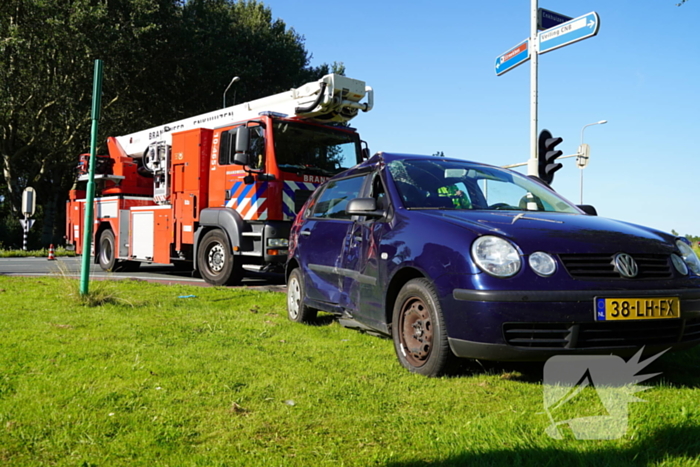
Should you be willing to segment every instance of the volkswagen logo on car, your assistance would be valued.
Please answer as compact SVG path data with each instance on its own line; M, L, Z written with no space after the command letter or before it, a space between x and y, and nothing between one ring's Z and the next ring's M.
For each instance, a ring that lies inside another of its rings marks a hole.
M636 262L632 256L628 254L624 253L620 253L615 255L613 262L615 269L622 277L629 278L635 278L638 274L638 266Z

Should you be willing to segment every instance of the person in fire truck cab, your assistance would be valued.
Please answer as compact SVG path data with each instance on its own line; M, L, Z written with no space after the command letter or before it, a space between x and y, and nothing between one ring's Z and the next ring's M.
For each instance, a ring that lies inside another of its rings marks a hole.
M264 169L265 145L265 141L263 128L260 126L251 127L250 145L251 154L255 155L252 159L253 165L251 165L251 169Z

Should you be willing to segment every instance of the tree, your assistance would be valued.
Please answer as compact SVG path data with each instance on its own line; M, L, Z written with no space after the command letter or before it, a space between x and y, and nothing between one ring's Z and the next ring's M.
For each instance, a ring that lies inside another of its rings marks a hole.
M330 66L309 67L310 56L304 46L304 39L280 20L273 20L271 10L255 0L109 0L4 0L0 5L0 119L0 195L5 197L1 214L17 217L23 189L31 184L37 191L39 225L43 225L42 244L54 243L63 236L63 202L71 185L78 154L88 151L92 86L93 63L98 57L104 61L101 136L124 134L220 107L222 92L235 74L242 78L236 89L239 101L253 99L294 87L328 73Z
M55 2L36 2L15 0L4 3L0 12L0 51L5 65L0 71L0 155L6 199L13 212L17 211L23 189L30 184L36 187L38 196L45 203L55 197L54 182L61 180L65 174L60 162L65 161L61 156L84 125L84 110L77 112L85 94L77 86L84 74L78 71L80 56L84 49L79 38L74 34L72 20L78 8L62 8Z
M688 234L683 235L683 236L696 246L700 240L700 236L696 236ZM678 232L673 229L671 231L672 235L679 236L681 236Z

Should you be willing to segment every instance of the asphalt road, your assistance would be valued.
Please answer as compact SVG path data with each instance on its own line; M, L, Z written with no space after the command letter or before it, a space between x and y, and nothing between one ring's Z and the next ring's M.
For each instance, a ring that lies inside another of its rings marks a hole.
M20 258L0 258L0 275L33 276L66 275L80 279L82 263L81 257L60 257L54 261L50 261L46 258L28 257ZM166 265L142 264L138 271L130 272L107 273L96 264L90 264L90 279L105 280L137 279L166 284L185 284L206 287L211 286L199 277L193 277L191 272L178 270L172 266ZM282 276L267 275L251 272L246 275L240 287L250 287L273 291L286 292Z

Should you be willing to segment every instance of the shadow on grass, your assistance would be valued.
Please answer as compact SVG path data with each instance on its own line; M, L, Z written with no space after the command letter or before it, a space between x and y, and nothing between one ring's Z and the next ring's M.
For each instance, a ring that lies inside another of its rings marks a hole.
M337 317L333 314L329 314L321 313L311 322L307 325L314 326L330 326L333 322L337 321Z
M467 452L459 455L436 461L414 461L386 463L386 467L409 467L430 466L434 467L465 466L566 466L574 465L583 466L626 466L659 465L672 459L682 459L691 466L700 456L700 427L693 425L666 427L656 431L647 436L643 435L626 447L605 447L605 441L578 440L562 441L562 447L552 447L512 449L504 449L478 453ZM573 443L596 443L596 449L582 452L577 450L567 449Z
M644 382L646 386L667 385L692 388L700 387L700 375L697 370L700 366L700 346L695 348L666 354L643 369L639 374L661 373L657 376ZM461 359L449 376L457 377L466 377L476 375L500 375L503 379L536 384L543 384L543 371L545 362L498 362ZM645 353L640 360L643 361L654 354Z
M500 375L501 378L516 381L531 383L542 383L544 362L506 362L484 361L469 359L459 359L457 363L448 376L457 377L466 377L480 375Z
M695 348L683 351L667 354L662 357L648 367L648 373L660 373L662 374L645 384L653 385L669 385L677 387L696 388L700 388L700 374L697 369L700 368L700 346Z

